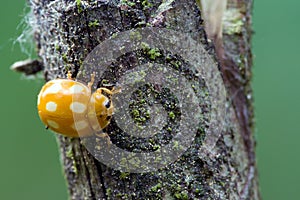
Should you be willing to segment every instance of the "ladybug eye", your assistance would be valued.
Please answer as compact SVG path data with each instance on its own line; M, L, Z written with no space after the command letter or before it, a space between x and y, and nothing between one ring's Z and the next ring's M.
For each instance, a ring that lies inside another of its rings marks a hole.
M108 101L105 103L105 107L108 108L109 108L111 104L110 105L110 101Z

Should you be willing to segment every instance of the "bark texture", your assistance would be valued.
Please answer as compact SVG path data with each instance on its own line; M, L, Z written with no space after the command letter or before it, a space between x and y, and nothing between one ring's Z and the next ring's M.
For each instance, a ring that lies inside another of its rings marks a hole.
M83 61L88 54L92 50L101 42L109 38L115 33L141 27L151 26L158 27L166 27L170 29L187 33L195 40L202 43L216 62L218 57L222 74L228 90L228 109L222 134L213 150L214 154L209 154L204 158L197 155L205 136L204 125L196 135L195 143L177 161L158 171L146 173L125 173L107 167L94 158L81 143L81 139L57 136L60 148L62 163L71 199L249 199L254 200L259 198L254 150L253 125L252 94L250 85L252 60L250 43L251 35L251 18L252 0L229 0L223 35L223 41L216 47L224 49L216 55L212 42L208 42L204 29L202 17L196 1L175 0L119 1L97 0L93 1L75 0L31 0L30 5L33 12L32 18L38 52L44 66L45 79L49 80L59 77L66 77L67 70L72 70L74 78L79 71ZM146 62L152 60L151 55L140 52L136 52L128 57L121 59L115 66L122 66L125 71L138 63L137 58L144 57ZM106 130L114 143L123 138L119 138L113 122ZM114 83L119 71L115 68L105 78ZM184 70L188 66L183 62L179 67ZM160 62L159 58L154 58L155 61ZM181 58L171 58L176 61ZM84 73L91 74L91 70ZM125 148L126 144L119 144ZM100 79L98 85L102 85Z

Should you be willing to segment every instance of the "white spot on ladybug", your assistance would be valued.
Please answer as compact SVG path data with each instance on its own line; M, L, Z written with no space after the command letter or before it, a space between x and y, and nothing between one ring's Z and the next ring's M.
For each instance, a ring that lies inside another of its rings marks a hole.
M74 102L70 104L70 108L73 112L78 113L83 113L86 109L86 105L83 104L78 102Z
M78 84L74 84L73 86L69 88L71 94L77 94L83 92L84 88Z
M87 126L88 128L88 123L86 121L82 120L83 121L78 121L74 123L71 127L75 130L79 131L85 129Z
M51 120L47 120L47 124L51 127L57 129L59 128L58 122L57 124L55 121Z
M62 88L61 83L61 81L55 83L54 84L47 88L46 89L43 93L43 96L46 96L48 94L55 94L59 92Z
M46 106L46 110L50 112L55 112L57 108L57 104L54 102L51 101L47 103Z

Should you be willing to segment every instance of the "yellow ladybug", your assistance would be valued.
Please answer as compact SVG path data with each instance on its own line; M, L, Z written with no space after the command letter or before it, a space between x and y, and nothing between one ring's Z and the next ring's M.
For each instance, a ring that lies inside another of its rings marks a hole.
M95 74L91 74L91 80L87 85L71 79L71 72L68 72L67 79L57 79L47 82L42 88L38 96L37 104L39 116L41 120L47 127L55 132L69 137L88 136L92 135L93 133L101 130L108 125L113 114L114 108L110 98L104 95L103 91L110 96L118 92L104 88L99 88L91 95L91 87L94 81Z

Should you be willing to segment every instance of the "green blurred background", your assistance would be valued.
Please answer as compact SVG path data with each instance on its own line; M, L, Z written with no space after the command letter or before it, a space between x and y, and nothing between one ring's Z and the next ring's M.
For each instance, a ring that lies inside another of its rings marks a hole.
M260 1L255 1L253 24L255 33L253 38L254 68L253 86L254 90L256 117L256 134L261 193L264 200L298 200L300 188L300 175L298 171L300 163L299 149L300 133L300 86L299 82L300 70L300 22L300 1L294 0L281 1L277 0L270 0ZM22 76L9 70L9 66L15 61L26 59L27 55L21 52L19 45L12 44L18 38L23 28L16 29L25 15L25 1L5 1L0 8L0 58L1 64L0 71L1 105L1 118L0 123L2 137L0 141L0 199L11 200L23 199L28 200L40 200L67 199L66 187L62 172L55 138L51 132L45 130L37 115L36 106L36 97L43 83L42 79L26 79Z

